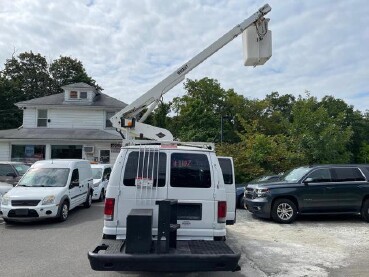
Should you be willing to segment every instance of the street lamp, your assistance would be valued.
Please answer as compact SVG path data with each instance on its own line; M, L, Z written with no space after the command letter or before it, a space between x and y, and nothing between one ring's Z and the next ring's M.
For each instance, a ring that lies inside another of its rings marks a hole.
M221 115L221 125L220 140L221 145L223 141L223 121L224 119L228 119L232 121L234 121L234 117L227 115Z

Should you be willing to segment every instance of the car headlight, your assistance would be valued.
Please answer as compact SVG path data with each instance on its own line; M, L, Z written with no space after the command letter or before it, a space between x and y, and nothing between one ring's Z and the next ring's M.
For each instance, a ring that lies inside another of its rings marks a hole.
M42 201L42 205L54 204L55 196L53 195L52 195L45 197Z
M5 194L2 198L1 203L3 205L8 205L9 203L9 199Z
M255 189L256 196L260 198L265 197L269 191L269 189L268 189L262 188L264 189Z

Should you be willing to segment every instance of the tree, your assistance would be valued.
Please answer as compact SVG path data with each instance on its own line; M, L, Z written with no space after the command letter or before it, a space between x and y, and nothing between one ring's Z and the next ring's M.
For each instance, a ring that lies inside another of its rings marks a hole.
M336 117L331 117L326 108L319 104L316 98L307 94L307 98L302 98L301 95L292 108L292 121L289 127L289 135L294 139L297 148L299 152L303 153L306 158L308 163L346 163L350 161L351 155L348 146L353 133L351 127L344 124L345 116L343 113L338 113Z
M95 80L88 76L84 67L83 66L82 62L77 60L70 57L60 56L59 58L53 61L50 65L49 71L51 76L53 80L53 90L58 92L62 92L62 86L74 83L82 82L86 83L95 87L99 90L101 90L101 86L97 85Z

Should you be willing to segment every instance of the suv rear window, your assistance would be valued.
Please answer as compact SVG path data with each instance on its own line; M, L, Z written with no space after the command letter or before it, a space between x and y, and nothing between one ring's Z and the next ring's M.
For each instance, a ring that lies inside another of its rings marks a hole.
M358 168L334 168L333 170L335 174L334 176L334 180L333 181L337 182L356 181L365 181L365 178L361 172Z
M218 158L219 163L222 171L224 182L226 184L231 184L233 183L233 179L232 164L230 159L224 158Z
M173 187L201 188L211 188L211 180L210 167L208 159L205 154L181 153L175 153L171 155L171 164L170 185Z
M125 169L123 182L125 186L135 186L136 179L153 179L153 186L157 186L157 181L159 178L158 184L159 188L165 186L166 174L166 153L159 153L159 169L158 166L158 152L142 151L136 151L129 154Z

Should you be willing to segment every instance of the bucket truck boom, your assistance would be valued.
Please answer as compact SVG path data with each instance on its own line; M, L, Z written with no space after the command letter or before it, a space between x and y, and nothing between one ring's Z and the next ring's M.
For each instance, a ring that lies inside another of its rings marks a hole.
M271 54L271 36L268 30L268 23L269 19L263 18L267 13L271 11L271 8L267 3L251 16L233 28L209 46L199 53L168 76L144 94L110 118L113 126L119 132L125 131L125 139L129 140L135 137L141 137L154 140L163 141L172 141L173 137L170 131L143 123L147 117L153 110L159 102L162 96L171 89L184 80L186 75L204 61L245 31L249 27L253 28L255 34L257 34L255 41L247 42L246 49L248 56L253 51L257 50L256 62L250 58L249 60L253 66L260 65L270 58ZM245 32L247 37L244 36L244 42L252 36L252 32ZM266 37L267 43L261 41ZM246 66L251 64L245 61Z

